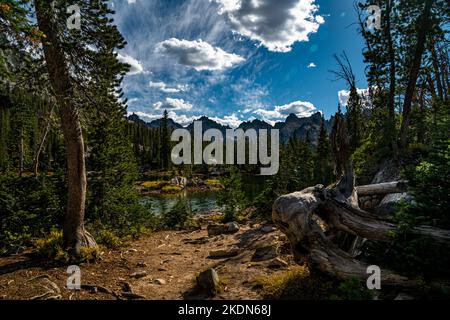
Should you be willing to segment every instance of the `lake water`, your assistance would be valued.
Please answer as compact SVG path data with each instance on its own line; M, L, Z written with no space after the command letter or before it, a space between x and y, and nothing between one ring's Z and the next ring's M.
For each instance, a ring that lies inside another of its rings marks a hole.
M205 192L191 193L184 192L174 195L154 195L146 196L142 199L145 203L150 205L154 214L160 215L168 212L173 209L180 200L188 201L194 213L197 214L221 210L222 209L217 203L217 192ZM249 199L252 200L262 191L265 185L266 177L258 176L243 176L243 186L246 194Z

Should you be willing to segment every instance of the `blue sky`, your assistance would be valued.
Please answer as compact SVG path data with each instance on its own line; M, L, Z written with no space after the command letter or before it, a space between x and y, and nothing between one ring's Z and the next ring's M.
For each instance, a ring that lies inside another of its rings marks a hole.
M119 53L119 58L131 64L132 68L122 84L128 101L128 111L137 113L145 120L149 121L160 117L165 108L172 118L183 125L204 114L224 124L236 126L241 122L257 118L273 123L285 119L291 112L303 117L320 110L329 118L337 109L339 91L346 89L344 81L336 81L329 70L337 68L333 55L346 51L354 68L359 88L366 88L362 55L363 41L357 31L356 18L352 0L145 0L115 0L111 4L116 11L115 21L128 43L127 47ZM341 92L341 100L345 100L345 93Z

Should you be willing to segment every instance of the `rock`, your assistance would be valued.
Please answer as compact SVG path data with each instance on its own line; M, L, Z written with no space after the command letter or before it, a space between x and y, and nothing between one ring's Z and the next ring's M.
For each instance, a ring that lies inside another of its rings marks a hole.
M214 250L209 252L209 258L215 258L217 259L222 258L226 258L236 256L239 254L239 249L237 248L228 248L226 249L222 249Z
M401 201L403 200L407 202L408 203L412 202L413 200L412 196L406 193L395 193L391 194L387 194L381 201L375 209L375 213L382 215L387 215L391 213L395 210L396 205Z
M236 222L231 222L226 224L228 228L228 232L226 233L234 233L238 232L240 228L238 223Z
M137 267L146 268L149 266L145 263L143 262L139 262L141 263L137 263Z
M165 285L166 283L167 282L163 279L156 279L155 278L154 283L160 285Z
M255 262L269 260L275 258L279 255L279 246L275 244L274 244L262 247L256 249L251 261Z
M414 298L413 297L401 292L393 299L396 300L414 300Z
M273 232L277 229L273 226L265 226L260 229L260 230L265 233L268 233Z
M285 261L277 257L271 261L269 263L267 267L273 269L278 269L283 268L288 266L288 263Z
M220 282L219 277L215 269L211 268L205 271L204 271L197 276L197 284L199 288L206 291L212 295L216 295L220 287Z
M226 234L235 233L239 231L239 225L235 222L229 222L231 223L223 224L209 224L207 227L208 236L210 237L219 235L224 234Z
M137 271L139 272L135 272L130 275L130 277L138 279L147 276L148 273L145 271Z

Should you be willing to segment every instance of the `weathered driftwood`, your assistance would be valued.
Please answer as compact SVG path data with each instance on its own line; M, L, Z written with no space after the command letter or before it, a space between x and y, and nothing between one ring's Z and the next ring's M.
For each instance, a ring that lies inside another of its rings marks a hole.
M407 190L407 181L395 181L393 182L389 182L369 185L357 186L356 189L358 196L375 195L383 195L393 193L401 193Z
M283 196L277 199L273 206L273 220L288 237L292 245L294 256L299 263L306 262L314 269L342 278L355 277L362 279L368 279L367 264L357 260L348 253L338 247L333 241L338 233L343 231L356 236L372 240L388 242L392 240L391 233L396 230L397 226L357 207L357 195L350 181L351 174L333 189L326 189L321 185ZM430 238L441 244L450 245L450 231L426 226L418 226L411 231L417 235ZM384 268L381 275L383 285L408 286L413 286L417 283Z

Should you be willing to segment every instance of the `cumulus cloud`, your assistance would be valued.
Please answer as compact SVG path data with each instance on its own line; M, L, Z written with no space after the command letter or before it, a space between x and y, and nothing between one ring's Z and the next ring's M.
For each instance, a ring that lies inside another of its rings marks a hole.
M188 87L187 85L179 85L172 87L168 86L166 83L162 82L156 82L150 81L149 83L149 87L152 88L154 88L166 93L178 93L183 91L187 91Z
M193 107L193 105L187 102L182 99L166 98L165 101L161 102L161 101L156 103L153 105L156 110L191 110Z
M141 63L136 59L126 54L120 54L119 52L118 56L118 60L123 63L129 64L131 67L130 72L129 70L128 75L135 75L139 74L144 73L144 69Z
M215 117L211 117L210 119L224 126L228 126L232 128L237 128L242 122L236 115L234 112L233 114L222 117L224 118Z
M298 41L309 41L309 35L318 31L320 25L324 23L324 18L316 14L319 8L315 3L315 0L210 0L219 4L219 14L225 15L232 29L236 32L251 39L259 42L271 51L280 52L290 52L293 44Z
M168 111L168 117L177 123L183 126L186 126L196 119L200 118L198 117L200 116L195 116L179 115L175 112L173 111ZM156 120L161 119L163 115L161 114L152 114L144 112L138 111L134 112L128 112L128 116L135 114L141 118L143 120L149 122Z
M244 61L245 59L238 55L226 52L220 48L214 47L208 43L200 39L200 40L191 41L172 38L161 42L156 45L156 53L167 55L173 57L178 63L192 68L198 71L208 70L215 71L221 71L230 68L234 65Z
M309 117L314 113L318 111L312 103L303 101L295 101L285 105L279 106L275 106L273 110L259 109L255 110L254 113L262 117L266 122L272 123L276 120L280 120L285 118L291 114L295 114L299 117Z
M357 90L358 94L361 98L364 106L369 106L370 104L369 88L364 89L360 89L358 88ZM350 95L350 91L346 90L340 90L338 93L339 102L342 106L346 107L347 106Z

